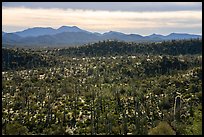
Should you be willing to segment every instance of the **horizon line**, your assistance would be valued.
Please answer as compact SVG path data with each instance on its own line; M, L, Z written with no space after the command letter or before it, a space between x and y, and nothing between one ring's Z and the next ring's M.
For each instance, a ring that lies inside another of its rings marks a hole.
M63 25L59 27L55 27L57 28L51 26L43 27L36 26L30 27L23 29L15 31L7 32L8 31L3 31L3 27L2 29L2 32L7 33L15 33L24 31L29 29L38 28L49 28L57 30L58 29L62 27L76 27L82 30L83 30L93 33L98 33L102 34L111 32L115 32L122 33L128 35L135 34L143 36L148 36L153 35L153 34L166 36L169 35L173 33L180 34L187 34L198 35L202 36L202 32L200 35L200 33L196 33L180 32L170 32L166 34L157 33L156 31L156 33L154 32L144 35L137 33L126 33L121 31L115 30L99 31L92 31L81 28L75 25L65 26L67 25Z

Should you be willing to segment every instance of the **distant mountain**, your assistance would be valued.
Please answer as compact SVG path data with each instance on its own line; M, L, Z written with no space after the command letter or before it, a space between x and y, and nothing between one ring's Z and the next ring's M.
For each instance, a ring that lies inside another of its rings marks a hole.
M13 43L11 44L19 43L21 39L21 37L15 34L11 33L4 33L2 36L2 43Z
M107 35L105 36L110 35L117 35L122 36L126 35L126 34L119 32L114 31L110 31L103 34L104 36Z
M173 40L180 39L188 39L197 38L201 38L201 36L199 35L190 34L184 33L172 33L170 34L165 36L158 34L153 34L145 37L148 38L155 38L153 39L157 38L165 40L171 40L175 39Z
M73 27L67 26L63 26L61 27L56 30L56 35L57 33L68 32L83 32L92 33L85 30L83 30L79 28L76 26L71 26Z
M130 35L126 34L120 32L110 31L108 32L103 34L102 37L103 40L111 39L112 40L121 40L129 42L132 41L142 41L146 39L142 36L137 34L128 34Z
M148 36L145 37L147 38L155 38L164 39L165 36L158 34L152 33L154 34L152 34Z
M108 32L107 32L102 35L102 39L106 39L117 40L123 40L126 36L126 34L120 32L110 31Z
M12 35L17 36L18 36L17 40L14 42L17 44L27 45L36 46L34 45L43 46L54 46L59 45L57 46L74 45L83 44L92 42L96 42L100 40L100 37L94 34L85 32L64 32L60 33L52 35L46 35L34 37L21 37L15 34ZM11 39L12 38L3 37L3 43L8 44L14 44L13 38Z
M54 29L50 27L45 27L47 28L41 27L36 27L27 29L22 31L16 32L14 33L22 37L36 37L46 35L53 35L64 32L85 32L89 33L90 32L81 29L75 26L69 27L71 26L63 26L57 29Z
M6 33L2 31L2 37L5 33L6 35Z
M41 27L37 27L26 29L26 30L13 33L8 33L2 32L2 44L20 45L29 46L60 46L81 45L89 43L96 42L104 40L116 40L128 42L158 42L166 40L181 39L201 38L203 36L191 34L177 33L172 33L166 36L158 34L152 34L148 36L142 36L138 34L125 34L120 32L112 31L107 32L102 34L100 33L94 32L94 33L84 30L81 29L75 26L69 27L71 26L63 26L57 29L54 29L50 27L45 28Z
M102 34L97 32L92 33L98 36L102 36Z
M165 35L165 39L171 40L172 39L188 39L197 38L201 38L201 36L199 35L190 34L184 33L172 33L170 34L166 36Z
M50 27L45 28L41 27L33 27L35 28L31 28L21 31L13 33L22 37L36 37L42 35L51 35L55 34L55 29L54 29Z

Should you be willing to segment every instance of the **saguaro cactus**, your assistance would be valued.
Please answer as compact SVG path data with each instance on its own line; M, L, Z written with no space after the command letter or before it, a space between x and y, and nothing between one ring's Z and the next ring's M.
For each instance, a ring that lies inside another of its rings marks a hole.
M174 108L174 120L180 121L178 120L180 120L180 116L181 102L181 97L182 96L178 95L175 97Z

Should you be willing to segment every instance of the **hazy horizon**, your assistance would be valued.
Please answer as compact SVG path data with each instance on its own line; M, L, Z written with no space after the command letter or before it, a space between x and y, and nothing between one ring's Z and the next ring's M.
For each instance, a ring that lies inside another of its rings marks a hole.
M127 34L139 34L144 36L153 34L154 33L156 34L167 35L171 33L184 33L202 35L202 2L134 2L67 2L2 2L2 31L10 33L24 30L28 28L39 27L51 27L55 29L59 28L61 26L76 26L82 29L93 32L97 32L102 33L110 31L116 31L121 32Z
M116 32L120 32L128 35L129 34L137 34L143 36L148 36L154 34L163 35L164 36L168 35L172 33L186 34L201 35L202 37L202 34L187 33L183 32L170 32L167 34L153 33L155 32L148 34L144 35L137 33L126 33L119 31L113 31ZM102 32L92 31L86 30L78 26L75 26L83 30L88 31L94 33L98 33L102 34L112 31L112 30ZM4 31L2 32L9 33L14 33L23 31L28 29L35 28L35 25L34 27L30 27L25 29L15 31L9 32ZM48 27L41 27L44 28L50 28L57 29L61 27L58 27L54 28L50 26L46 26ZM74 27L72 26L67 26L70 27Z

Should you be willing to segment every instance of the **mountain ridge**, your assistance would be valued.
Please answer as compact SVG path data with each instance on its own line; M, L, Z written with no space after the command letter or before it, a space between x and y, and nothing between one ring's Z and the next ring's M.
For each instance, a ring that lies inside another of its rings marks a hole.
M2 31L2 44L9 44L30 45L51 45L49 46L65 45L69 46L70 45L77 45L100 41L103 40L116 40L130 42L158 42L168 40L186 39L199 38L203 38L201 37L203 36L199 35L184 33L176 33L174 32L167 35L156 34L154 33L150 35L146 36L144 36L137 34L126 34L121 32L113 31L106 32L102 34L97 32L92 32L85 30L82 29L76 26L62 26L57 29L54 29L50 27L39 27L29 28L22 31L18 31L13 33L7 33Z

